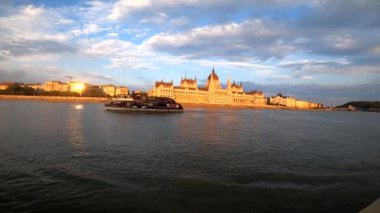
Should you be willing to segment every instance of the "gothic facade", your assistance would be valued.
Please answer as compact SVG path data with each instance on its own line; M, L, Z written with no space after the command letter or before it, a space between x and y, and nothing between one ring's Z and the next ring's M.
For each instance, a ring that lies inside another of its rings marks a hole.
M185 79L181 79L181 82L179 86L174 86L172 81L170 82L163 82L162 80L155 83L154 87L147 92L149 96L163 97L167 97L175 99L178 103L190 103L211 104L234 105L248 105L246 106L266 105L264 95L262 91L258 91L244 92L242 84L231 83L230 78L227 82L226 88L222 88L219 78L213 69L211 73L208 77L205 87L198 87L197 79L187 79L185 76Z

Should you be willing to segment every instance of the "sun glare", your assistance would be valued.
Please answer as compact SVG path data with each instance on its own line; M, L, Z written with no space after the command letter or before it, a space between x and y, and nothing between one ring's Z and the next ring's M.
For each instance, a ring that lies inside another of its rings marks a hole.
M83 109L83 105L81 104L77 104L79 105L75 105L75 109L79 110Z
M71 88L69 89L73 92L76 92L81 94L84 90L85 88L85 84L81 82L72 82L71 84Z

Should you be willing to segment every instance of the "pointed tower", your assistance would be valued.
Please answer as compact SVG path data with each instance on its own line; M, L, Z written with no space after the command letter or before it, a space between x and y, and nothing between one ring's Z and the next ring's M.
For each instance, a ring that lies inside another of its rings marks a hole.
M231 87L230 74L227 82L227 88L226 88L230 93L231 91Z
M214 66L210 75L209 75L207 80L206 87L210 92L210 90L221 89L221 87L218 76L217 75L216 73L215 73Z

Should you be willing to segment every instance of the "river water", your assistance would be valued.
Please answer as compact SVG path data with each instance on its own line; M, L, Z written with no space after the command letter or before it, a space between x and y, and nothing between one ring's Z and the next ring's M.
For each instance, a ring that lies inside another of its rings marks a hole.
M35 212L80 211L103 212L293 212L356 212L380 197L380 113L358 112L328 112L196 107L188 107L184 113L163 114L157 113L117 113L104 111L101 103L65 103L26 101L0 101L0 212L30 211Z

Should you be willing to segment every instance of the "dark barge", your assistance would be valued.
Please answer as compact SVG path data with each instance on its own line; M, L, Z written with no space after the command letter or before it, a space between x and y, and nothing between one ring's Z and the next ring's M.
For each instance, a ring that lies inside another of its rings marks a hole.
M125 100L119 99L109 102L104 105L106 110L113 111L139 112L183 112L183 108L181 104L177 103L173 99L164 97L134 97Z

